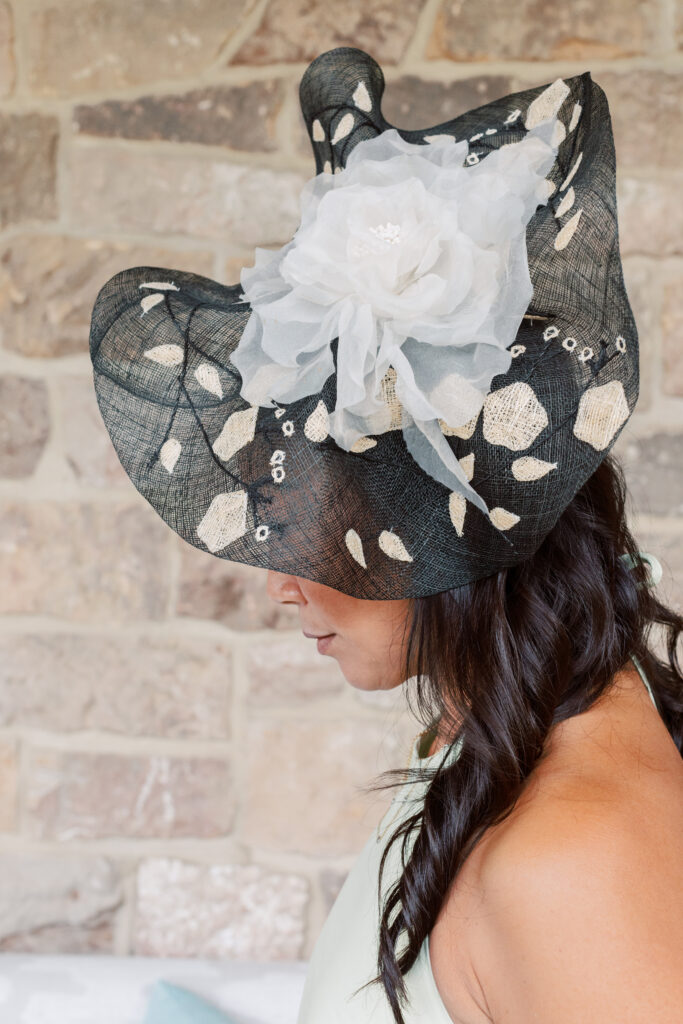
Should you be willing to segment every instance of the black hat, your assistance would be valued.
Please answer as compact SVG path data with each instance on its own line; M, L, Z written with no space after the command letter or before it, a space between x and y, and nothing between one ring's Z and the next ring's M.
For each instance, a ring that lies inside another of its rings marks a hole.
M132 267L113 276L99 291L92 313L90 347L98 405L120 460L137 489L184 541L222 558L305 577L361 599L394 599L430 595L491 574L529 558L614 443L637 402L639 383L638 337L623 280L618 241L614 145L607 99L588 72L503 97L424 130L394 128L382 116L383 73L369 53L342 46L318 56L301 77L300 100L317 167L301 194L301 223L292 240L279 251L256 249L254 267L242 269L240 285L227 286L197 274L157 267Z

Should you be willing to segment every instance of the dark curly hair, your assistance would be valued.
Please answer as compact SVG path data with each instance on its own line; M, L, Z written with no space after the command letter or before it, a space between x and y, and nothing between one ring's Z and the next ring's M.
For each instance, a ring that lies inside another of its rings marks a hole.
M676 648L683 626L683 617L660 602L648 584L648 565L637 559L638 546L626 524L627 487L621 464L609 454L576 494L536 552L524 562L458 588L414 599L405 629L406 677L415 676L415 692L406 692L410 707L415 695L420 718L440 727L450 743L463 743L455 761L435 768L389 769L366 792L412 782L418 775L429 782L420 811L406 817L391 835L380 862L378 896L389 846L403 838L402 872L381 909L377 975L366 984L382 983L397 1024L405 1024L400 1005L406 1002L404 975L411 967L434 924L449 887L485 830L503 821L512 810L524 784L540 758L551 727L591 708L633 654L640 662L651 686L660 715L678 750L683 752L683 678ZM663 628L668 664L653 653L651 631L656 622ZM417 833L409 860L405 864L405 843L414 829ZM395 954L398 938L405 931L408 943L399 957ZM630 570L619 556L629 553L637 564Z

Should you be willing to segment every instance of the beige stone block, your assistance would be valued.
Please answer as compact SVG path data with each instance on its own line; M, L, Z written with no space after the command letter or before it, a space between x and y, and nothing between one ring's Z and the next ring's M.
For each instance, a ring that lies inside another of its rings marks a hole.
M291 718L286 721L253 720L248 725L246 754L248 790L244 800L240 830L243 841L267 848L316 856L343 856L359 852L385 811L396 789L363 794L362 788L376 782L382 769L405 767L410 738L419 732L413 720L405 718L396 726L360 718L330 721L303 721Z
M232 828L235 801L229 764L218 758L172 758L164 756L129 756L30 748L27 757L26 810L28 831L32 837L64 840L130 837L163 838L190 836L198 838L226 835Z
M8 3L4 2L0 4L0 96L8 96L14 91L16 72L14 53L14 31L12 15L12 11Z
M400 60L412 38L422 6L422 0L404 0L399 4L390 4L383 0L349 0L343 5L330 5L299 0L272 0L265 8L260 23L230 59L229 64L269 64L279 62L310 62L321 53L339 46L359 47L369 53L381 64L395 64Z
M679 614L683 614L683 524L679 530L665 529L655 523L648 527L643 526L634 532L639 548L655 555L662 567L662 579L655 589L656 597L666 605L675 609Z
M70 209L73 220L103 229L158 234L186 235L246 246L279 246L290 240L300 222L299 194L307 178L299 172L272 169L255 165L176 154L172 157L136 150L123 150L104 144L85 147L74 146L71 155L70 178Z
M286 639L268 643L252 643L246 651L246 672L249 684L248 699L255 708L280 704L289 705L295 700L305 701L333 696L343 691L347 684L337 662L333 659L318 653L315 640L305 638L294 640Z
M0 832L10 832L15 830L18 825L17 791L19 766L17 744L12 740L1 739L0 744ZM4 916L0 913L0 922Z
M383 115L389 123L403 130L431 129L435 125L448 121L462 113L506 94L510 91L510 79L506 76L479 76L447 82L426 80L414 75L403 75L388 82L381 103ZM312 158L312 146L303 117L299 111L296 140L297 150L303 158ZM298 93L295 101L298 108Z
M276 125L285 96L284 82L275 78L233 86L217 84L172 95L145 95L132 100L108 100L92 105L80 105L75 108L72 121L73 129L81 134L144 140L164 140L172 142L188 142L223 147L246 152L271 152L278 148Z
M683 265L677 264L662 270L662 299L661 322L663 349L663 368L662 381L663 391L668 395L683 396L683 304L681 300L683 293ZM683 474L683 462L680 467Z
M624 429L615 443L612 452L621 461L626 477L632 506L636 515L676 517L683 516L683 434L659 432L646 437L636 437L630 430Z
M0 113L0 164L2 171L0 178L0 230L28 220L54 220L58 214L56 192L56 157L59 129L57 117L33 113Z
M168 858L150 858L142 862L138 870L134 944L136 953L141 955L199 957L260 961L301 959L305 932L305 918L308 899L308 882L301 876L255 865L199 864Z
M513 60L567 61L620 58L657 52L660 20L660 7L656 0L607 0L599 5L571 3L559 6L547 0L522 0L512 11L506 0L490 0L477 4L468 4L460 0L443 3L438 13L433 33L426 50L427 58L457 60Z
M683 207L679 201L681 182L674 178L645 177L641 178L626 177L617 172L617 195L620 249L622 256L633 253L661 256L683 253Z
M232 666L230 650L221 641L180 632L174 637L147 631L143 634L101 635L45 633L0 635L0 727L38 728L58 733L91 730L134 736L155 736L173 738L229 739L232 733L231 720Z
M181 251L158 245L135 245L96 238L73 238L63 235L38 235L27 233L9 238L0 249L0 335L6 349L31 357L56 357L88 352L92 309L99 290L106 281L123 269L136 266L185 270L211 277L214 256L208 251Z
M42 614L66 620L87 622L134 621L164 618L167 612L170 577L168 538L169 529L140 496L137 504L111 502L90 504L68 501L2 501L0 509L0 614Z
M2 853L2 871L0 875L0 951L54 954L103 952L113 954L115 917L124 900L120 875L116 865L108 858L71 855L52 852L6 852Z
M605 90L610 107L618 168L639 168L647 167L678 172L683 164L683 133L680 129L680 110L683 87L683 76L680 72L638 69L625 72L596 71L591 77Z
M238 632L259 629L300 629L298 607L292 603L282 603L272 600L267 593L267 572L265 568L230 561L200 550L177 537L174 542L179 546L180 564L176 615L194 618L215 620Z
M162 5L144 0L128 0L123 4L115 0L74 0L66 5L54 0L30 12L26 34L28 87L35 95L62 96L126 87L159 80L179 79L201 74L210 68L223 48L237 29L248 4L245 0L226 0L218 4L213 0L166 0Z
M47 443L50 427L47 390L44 382L37 379L7 374L0 377L0 477L18 479L30 477L34 471Z

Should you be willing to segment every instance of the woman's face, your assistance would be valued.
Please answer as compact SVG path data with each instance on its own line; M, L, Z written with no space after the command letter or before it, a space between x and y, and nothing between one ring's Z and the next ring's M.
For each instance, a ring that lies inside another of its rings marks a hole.
M411 603L411 599L387 600L372 600L356 598L319 583L301 577L268 570L267 593L270 598L281 603L294 603L298 605L301 631L318 636L334 634L333 638L321 653L336 659L344 676L351 685L362 690L391 689L401 684L408 676L404 671L405 652ZM317 645L316 639L309 639L311 645Z

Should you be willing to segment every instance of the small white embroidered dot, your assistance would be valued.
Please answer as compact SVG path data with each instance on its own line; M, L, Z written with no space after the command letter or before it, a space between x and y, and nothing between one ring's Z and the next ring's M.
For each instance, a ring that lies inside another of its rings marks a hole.
M259 409L257 405L247 409L238 411L230 414L217 438L213 443L212 449L217 456L224 461L228 460L239 450L254 439L256 421Z
M504 124L508 124L513 123L521 114L521 109L516 109L505 119Z
M340 120L336 128L331 141L333 145L349 135L354 125L355 120L353 113L347 112Z
M365 436L361 436L352 445L349 451L355 453L361 453L371 448L376 446L377 442L376 439Z
M449 513L451 521L458 535L463 536L464 521L466 510L466 501L465 496L457 492L451 492L449 495Z
M363 568L368 568L365 560L361 538L354 529L349 529L345 535L345 542L348 549L352 556Z
M331 165L328 159L324 163L323 169L323 173L327 173L330 174L331 172Z
M162 290L174 290L179 291L179 289L173 282L147 282L139 284L138 288L150 288L161 291Z
M160 450L159 457L162 464L169 473L172 473L181 451L182 447L181 443L175 438L170 438L165 441Z
M285 408L277 408L274 412L274 416L279 419L283 416L285 412Z
M336 166L334 169L334 173L336 174L341 173L342 169L340 166Z
M525 456L513 461L511 468L512 473L515 478L520 481L529 481L540 479L552 470L557 468L558 463L545 461L529 456Z
M312 137L314 141L324 141L326 137L324 129L319 119L316 118L313 122L312 127Z
M285 460L286 454L284 450L276 449L272 454L269 461L271 466L274 465L278 465L282 464Z
M577 124L582 110L582 105L578 103L575 103L568 128L568 132L573 131Z
M569 184L573 178L582 160L583 152L581 152L578 156L576 160L568 174L563 182L560 187L560 191L563 191Z
M413 559L407 551L400 537L391 531L383 530L380 534L378 540L379 546L385 554L394 559L413 562Z
M294 432L294 425L292 421L289 420L282 424L282 431L285 436L291 436Z
M489 512L489 517L494 526L501 530L507 530L520 521L520 517L517 515L501 507L496 507Z
M555 211L555 217L558 218L562 216L573 206L575 199L575 192L573 186L568 189Z
M233 492L218 494L212 501L207 511L197 527L197 534L212 553L224 548L230 543L242 536L246 531L246 519L248 503L248 493L244 490L238 490Z
M624 353L626 350L626 343L625 339L621 336L617 336L616 341L616 347L620 353Z
M583 362L585 362L593 357L593 349L586 345L578 355L578 359Z
M148 295L143 298L140 303L143 311L142 316L149 310L164 300L164 295L161 293L157 293Z
M271 471L271 475L273 479L276 483L281 483L285 478L285 471L282 465L272 467L274 468Z
M485 134L488 135L496 134L498 130L499 129L493 128L491 128L486 130Z
M556 115L565 98L570 91L569 87L562 78L558 78L533 100L528 108L524 126L529 130L543 121Z
M266 539L269 535L270 530L268 525L264 524L260 524L257 528L255 532L255 539L258 541L262 541Z
M144 352L144 356L152 360L161 364L170 366L182 363L184 356L184 352L182 347L175 344L163 344L152 348Z
M577 344L577 340L573 337L566 337L562 343L563 347L568 351L572 351L576 348Z
M554 248L559 251L566 247L576 231L582 212L582 207L566 223L558 233L554 241Z
M311 442L321 442L328 436L329 430L329 414L327 409L323 400L321 399L314 410L308 417L304 426L304 434Z
M479 162L479 156L471 152L466 158L466 164L473 165Z
M526 346L520 344L516 344L511 347L510 352L512 357L515 358L522 354L526 351Z
M482 138L483 134L483 132L479 132L474 135L470 137L469 141L472 142Z
M352 96L354 103L358 108L366 112L370 112L372 109L372 102L366 86L363 81L360 80Z
M559 328L555 325L550 325L544 330L543 335L545 342L553 339L559 335Z
M206 390L220 398L224 396L218 372L215 366L206 362L202 362L199 366L195 368L194 375L199 384Z

